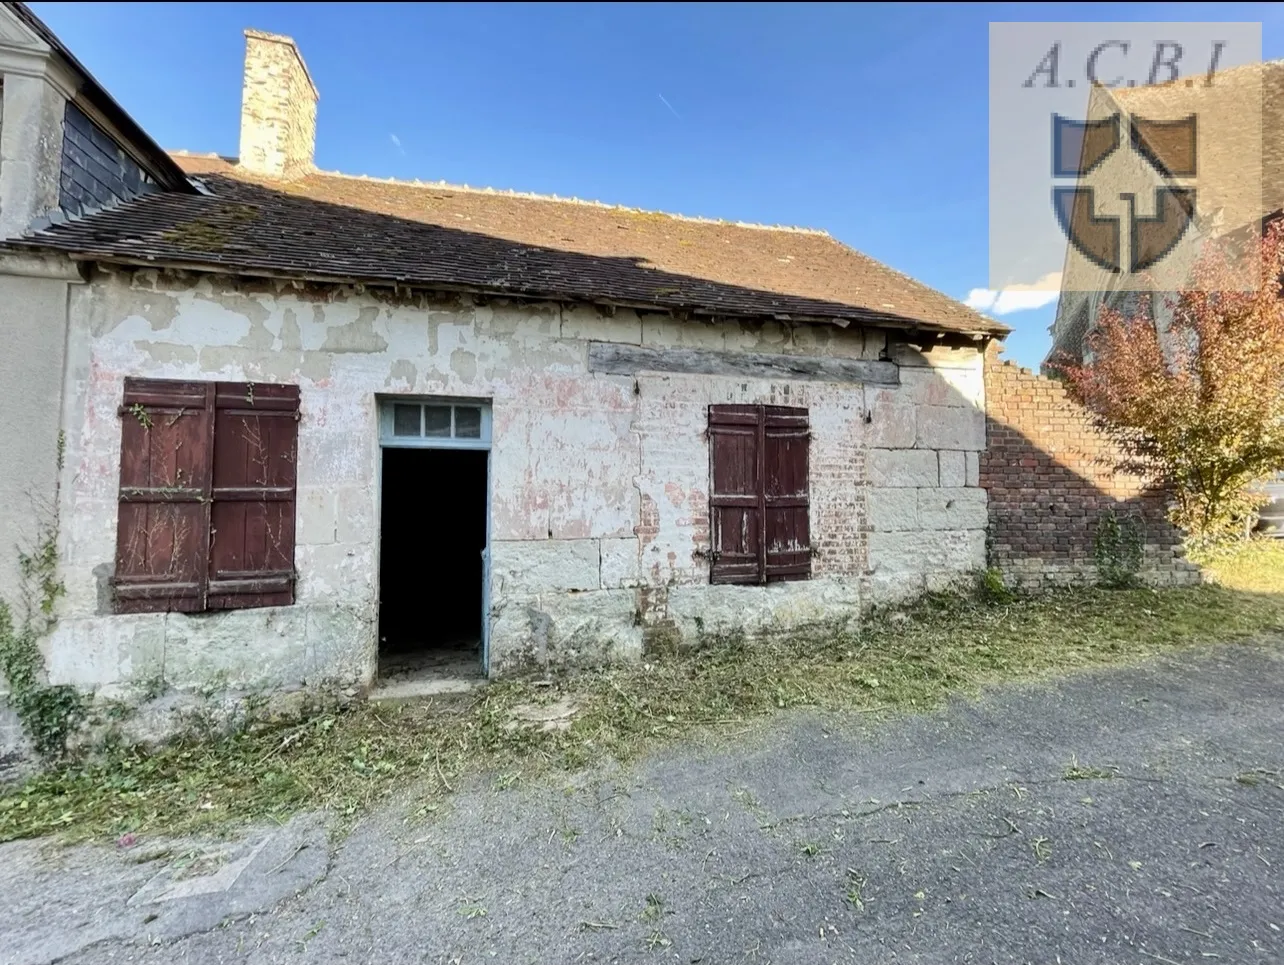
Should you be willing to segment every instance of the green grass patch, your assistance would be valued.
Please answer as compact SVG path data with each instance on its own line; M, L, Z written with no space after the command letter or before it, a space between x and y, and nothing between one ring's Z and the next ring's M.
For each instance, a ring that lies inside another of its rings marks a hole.
M247 821L282 819L299 810L325 808L350 819L408 789L410 812L434 812L469 778L490 775L497 789L552 771L573 772L612 759L626 763L657 747L696 735L711 739L742 732L747 725L782 709L801 707L879 712L928 709L953 692L971 692L986 684L1119 664L1193 644L1239 639L1284 628L1284 596L1247 593L1209 585L1164 591L1082 589L997 603L953 596L932 596L904 609L872 616L858 633L837 633L820 628L770 643L749 644L730 636L699 651L634 666L576 673L547 686L522 681L493 683L451 713L429 705L364 705L289 726L261 727L213 741L180 741L151 753L117 748L93 760L51 770L0 791L0 840L56 833L72 839L113 837L121 834L217 832ZM547 732L512 726L512 710L521 703L549 703L569 697L580 709L568 730Z
M1202 567L1206 573L1221 586L1246 592L1284 594L1284 540L1255 538L1188 554L1190 559Z

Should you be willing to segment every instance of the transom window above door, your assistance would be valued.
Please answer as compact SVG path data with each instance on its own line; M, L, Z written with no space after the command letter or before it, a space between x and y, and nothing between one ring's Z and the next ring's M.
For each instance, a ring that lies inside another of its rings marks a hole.
M380 434L383 445L463 447L482 447L490 444L490 407L480 402L452 402L432 400L386 400L381 404L380 423Z

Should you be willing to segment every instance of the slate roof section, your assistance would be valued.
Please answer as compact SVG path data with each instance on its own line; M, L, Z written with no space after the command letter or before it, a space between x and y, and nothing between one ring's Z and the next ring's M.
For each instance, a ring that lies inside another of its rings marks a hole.
M24 2L6 2L5 6L23 23L56 53L79 76L80 82L77 93L111 122L139 156L139 160L152 176L168 190L183 192L191 191L183 172L172 157L155 143L152 139L112 97L42 20Z
M1009 329L946 296L880 264L817 231L749 226L647 212L598 204L430 184L383 181L316 172L291 181L257 180L221 158L176 155L176 160L211 192L208 196L155 195L40 231L15 245L59 250L84 258L113 262L180 266L234 273L444 289L690 312L696 315L884 325L978 335L1002 335Z

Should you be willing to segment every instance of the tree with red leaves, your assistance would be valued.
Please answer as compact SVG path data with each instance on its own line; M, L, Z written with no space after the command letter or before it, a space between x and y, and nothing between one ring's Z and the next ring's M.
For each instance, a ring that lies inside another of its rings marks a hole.
M1129 458L1128 471L1139 471L1168 486L1175 502L1169 517L1196 543L1216 542L1246 532L1255 510L1267 501L1259 485L1284 466L1284 223L1276 222L1249 246L1208 245L1193 271L1191 287L1168 299L1171 321L1157 325L1147 304L1131 315L1104 308L1087 342L1088 354L1083 364L1058 364L1075 394L1117 436Z

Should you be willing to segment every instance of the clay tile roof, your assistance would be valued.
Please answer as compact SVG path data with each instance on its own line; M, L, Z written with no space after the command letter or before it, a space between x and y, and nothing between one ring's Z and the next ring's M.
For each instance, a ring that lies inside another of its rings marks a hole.
M223 271L576 300L713 315L889 325L968 334L1005 334L1004 326L816 231L746 225L647 212L595 203L428 183L387 181L316 172L291 181L258 180L221 157L176 154L176 161L208 190L208 195L157 194L52 227L16 242L17 246L58 249L83 258L139 264L164 264Z

